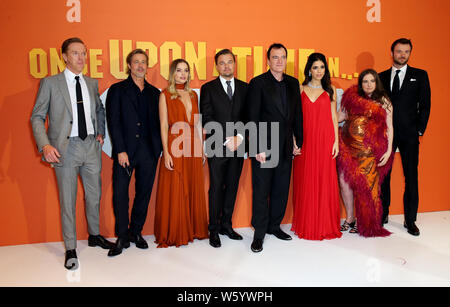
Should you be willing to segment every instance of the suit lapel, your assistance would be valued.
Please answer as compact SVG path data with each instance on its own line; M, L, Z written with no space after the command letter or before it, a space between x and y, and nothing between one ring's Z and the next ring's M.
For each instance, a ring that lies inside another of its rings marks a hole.
M96 108L96 95L94 92L94 87L90 79L89 79L84 76L83 77L84 79L87 87L90 101L90 109L91 119L94 123L94 117L96 116L95 112Z
M267 75L266 85L270 95L272 98L271 100L273 101L276 107L280 113L283 117L286 117L286 115L281 104L282 103L280 98L281 98L272 79L275 78L271 75ZM270 69L267 73L267 74L271 74ZM288 92L288 87L287 90Z
M235 90L233 96L233 108L241 102L240 99L241 98L240 95L242 90L241 86L239 82L238 83L236 77L235 80Z
M216 80L215 84L216 90L222 98L224 100L228 103L232 103L233 101L232 99L230 102L230 100L227 93L225 91L219 77ZM236 81L235 83L235 91L236 89Z
M287 112L286 116L288 119L291 113L292 115L294 108L295 110L295 103L296 103L292 98L296 96L293 93L294 90L297 90L291 86L291 83L286 80L286 86L287 92L286 90L287 96Z
M391 73L391 69L390 69L386 71L381 73L380 76L380 78L383 84L384 89L388 96L391 97L392 95L390 83Z
M63 72L58 75L58 86L63 96L63 100L64 100L69 111L72 116L73 116L72 106L69 92L66 79L64 73L65 72Z
M283 109L283 106L281 101L281 97L279 92L277 89L275 84L271 78L274 79L275 77L270 75L267 83L268 87L269 90L272 97L272 101L274 101L275 105L282 116L286 118L286 113ZM289 104L289 88L287 82L285 83L286 87L286 98ZM272 74L270 70L266 73L271 74Z
M220 78L219 77L215 80L214 85L214 92L217 93L218 97L217 98L219 103L221 104L220 109L225 110L228 112L228 117L231 116L234 103L233 104L235 97L234 99L236 92L236 81L235 84L235 93L233 94L233 98L230 102L228 95L225 91L221 82Z
M411 80L412 74L412 70L410 66L407 66L407 67L404 80L403 81L401 88L399 92L400 93L402 93L408 86L410 78Z
M133 85L135 85L131 82L135 82L130 78L132 77L129 77L127 85L127 90L128 94L127 97L129 97L136 112L138 112L138 108L135 91L134 92Z

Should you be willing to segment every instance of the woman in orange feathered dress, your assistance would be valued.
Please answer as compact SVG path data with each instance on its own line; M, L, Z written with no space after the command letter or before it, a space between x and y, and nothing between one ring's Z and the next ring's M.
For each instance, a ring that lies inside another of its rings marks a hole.
M350 232L357 233L365 237L387 236L391 233L382 227L382 216L383 210L380 197L380 188L383 180L388 171L392 166L393 157L392 148L393 135L392 120L392 106L383 89L382 84L376 72L369 68L361 73L358 80L358 85L353 86L346 90L343 96L340 117L346 120L344 126L340 129L339 144L339 155L337 161L341 191L347 213L347 218L340 230L345 231L351 228ZM356 213L356 220L353 214L353 201Z

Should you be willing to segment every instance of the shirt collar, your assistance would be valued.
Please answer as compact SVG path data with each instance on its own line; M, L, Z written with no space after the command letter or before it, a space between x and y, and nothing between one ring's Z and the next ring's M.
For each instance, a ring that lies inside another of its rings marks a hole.
M130 74L128 77L129 78L127 78L130 83L131 84L140 91L139 87L136 84L133 80ZM149 85L149 84L144 77L144 89L146 89Z
M269 74L271 78L276 84L280 84L285 82L285 75L283 72L283 79L280 81L277 80L269 69L267 73Z
M408 66L407 64L405 65L401 68L400 69L401 73L406 73L406 71ZM392 73L394 73L399 69L394 66L392 66Z
M221 82L221 83L226 85L226 81L231 81L230 85L231 84L234 84L234 77L233 77L229 80L227 80L221 76L219 76L219 78Z
M74 74L73 72L66 68L64 71L65 76L67 80L72 81L72 82L75 81L75 77L78 76L80 76L80 80L83 79L83 76L81 72L79 75Z

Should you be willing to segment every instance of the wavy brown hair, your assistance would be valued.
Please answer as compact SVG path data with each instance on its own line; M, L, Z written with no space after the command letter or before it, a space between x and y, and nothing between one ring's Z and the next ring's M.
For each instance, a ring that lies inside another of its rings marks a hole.
M145 56L148 66L148 63L149 59L147 54L144 50L140 49L136 49L132 51L127 55L126 62L128 64L126 68L126 72L129 76L131 73L131 71L128 66L129 65L131 66L132 59L134 55L138 54L142 54Z
M367 69L360 73L360 74L358 78L358 95L365 98L368 98L362 87L362 83L365 76L369 74L370 74L374 77L376 85L376 87L370 98L371 99L376 101L385 107L390 109L392 104L391 103L385 91L382 83L376 71L372 69Z
M188 62L186 60L182 59L175 59L171 64L169 70L169 77L168 84L169 82L168 90L171 95L171 99L175 99L180 96L176 90L176 84L174 76L176 71L177 66L181 63L185 63L187 65L189 72L187 80L185 83L184 90L185 90L189 93L191 97L193 96L192 91L190 87L191 76L190 71L190 66Z

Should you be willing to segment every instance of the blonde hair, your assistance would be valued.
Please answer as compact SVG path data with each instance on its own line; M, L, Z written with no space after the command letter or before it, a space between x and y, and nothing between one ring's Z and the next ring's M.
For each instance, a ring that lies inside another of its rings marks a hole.
M192 91L190 87L191 76L190 71L190 66L188 62L183 59L175 59L171 64L169 70L169 77L168 84L169 82L168 90L171 95L170 99L175 99L180 96L176 90L176 86L175 77L174 77L178 64L183 63L187 65L189 71L187 80L185 83L184 91L185 90L189 93L191 97L193 96Z

